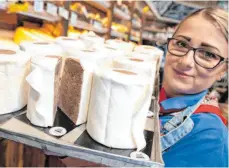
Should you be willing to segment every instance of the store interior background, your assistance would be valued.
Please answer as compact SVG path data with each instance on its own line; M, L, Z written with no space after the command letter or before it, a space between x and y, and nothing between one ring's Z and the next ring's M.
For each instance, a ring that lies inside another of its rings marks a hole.
M6 39L14 42L18 44L25 40L33 41L38 40L50 40L60 36L76 37L80 34L83 34L92 31L98 35L107 39L120 39L138 44L157 46L166 52L166 45L165 45L167 38L171 37L174 32L177 25L187 15L201 8L215 6L228 10L228 1L172 1L138 1L130 0L124 1L120 0L114 1L39 1L34 1L0 0L0 39ZM219 100L222 106L223 107L228 108L228 78L226 74L225 78L215 84L210 91L214 94L219 94ZM163 75L163 61L162 61L160 73L161 79ZM21 165L20 160L14 160L19 166ZM9 161L8 166L15 165ZM1 153L0 153L0 155L6 155Z

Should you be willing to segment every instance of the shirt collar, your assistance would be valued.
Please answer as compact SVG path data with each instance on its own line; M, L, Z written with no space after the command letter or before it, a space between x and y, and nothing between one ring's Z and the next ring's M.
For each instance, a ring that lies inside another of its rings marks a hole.
M178 110L183 109L189 106L191 106L195 104L202 98L207 94L207 90L204 91L197 94L188 95L175 97L171 98L167 98L166 93L164 88L162 88L160 94L159 102L161 107L165 110Z

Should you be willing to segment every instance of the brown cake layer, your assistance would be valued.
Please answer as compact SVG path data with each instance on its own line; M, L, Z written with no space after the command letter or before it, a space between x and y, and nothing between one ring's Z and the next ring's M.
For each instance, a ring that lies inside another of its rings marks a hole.
M62 75L59 99L59 106L64 113L75 123L77 122L79 110L80 103L81 97L81 91L83 79L83 73L84 71L79 61L75 59L70 58L66 58L65 62L63 75Z
M57 109L59 97L59 93L61 81L61 74L62 60L60 56L59 59L59 60L57 65L55 69L55 73L54 86L54 109L53 107L54 111L52 112L54 112L54 116L55 116Z

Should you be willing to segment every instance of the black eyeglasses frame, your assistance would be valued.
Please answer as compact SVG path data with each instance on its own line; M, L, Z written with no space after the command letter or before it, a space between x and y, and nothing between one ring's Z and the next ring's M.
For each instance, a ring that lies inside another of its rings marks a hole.
M225 58L217 54L213 53L211 54L217 55L220 59L218 63L212 68L208 68L204 67L197 62L195 56L196 50L200 50L205 51L205 50L201 48L197 48L191 47L191 46L187 44L188 45L188 49L190 49L183 55L176 55L170 52L169 49L169 42L172 40L179 40L181 39L172 38L168 38L167 43L167 51L171 54L178 57L182 57L186 55L186 54L190 52L190 50L193 50L194 51L194 55L193 55L195 63L202 67L206 69L213 69L218 66L218 65L224 63L222 62L227 62L228 64L228 58Z

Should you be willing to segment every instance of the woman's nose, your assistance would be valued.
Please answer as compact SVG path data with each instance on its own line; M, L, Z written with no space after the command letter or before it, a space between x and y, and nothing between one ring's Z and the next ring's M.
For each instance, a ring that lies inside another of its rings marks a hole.
M180 58L179 62L181 65L182 66L185 68L193 68L195 64L194 58L194 54L195 54L193 50L190 50L185 56L181 57Z

